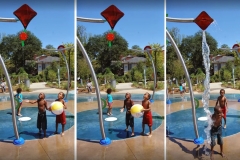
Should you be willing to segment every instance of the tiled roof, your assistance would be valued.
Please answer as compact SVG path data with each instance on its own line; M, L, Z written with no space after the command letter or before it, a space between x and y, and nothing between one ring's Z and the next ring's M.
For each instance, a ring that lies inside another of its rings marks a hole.
M218 57L214 57L212 60L212 63L225 63L229 61L234 61L235 58L231 56L216 56Z
M60 58L59 57L45 56L47 57L42 58L44 57L39 57L35 60L38 61L35 63L47 63L56 61L60 61Z
M145 62L146 60L146 58L142 57L133 57L133 58L125 60L126 61L122 61L122 63L134 63Z

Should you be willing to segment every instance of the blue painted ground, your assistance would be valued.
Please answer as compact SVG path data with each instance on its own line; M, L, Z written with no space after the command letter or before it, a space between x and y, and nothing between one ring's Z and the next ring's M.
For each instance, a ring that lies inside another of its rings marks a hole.
M77 103L82 102L88 102L97 101L97 99L96 95L92 94L87 95L87 94L83 96L82 95L77 97ZM132 100L135 101L142 101L143 97L143 94L132 94L131 97ZM125 97L125 94L112 94L113 100L120 100L124 101ZM154 98L155 101L164 101L164 94L161 94L159 93L155 95ZM108 97L105 95L101 95L101 98L105 99Z
M99 121L98 111L99 110L95 109L93 110L89 110L77 113L77 139L81 140L90 141L98 141L102 138L100 130ZM105 109L107 108L103 109L103 116L104 126L106 137L110 138L112 140L119 140L127 138L130 138L131 134L131 130L130 126L128 132L124 131L126 127L125 122L125 112L121 113L119 108L113 108L112 112L113 116L111 117L116 117L118 121L110 122L105 121L105 118L110 117L106 115L107 109ZM135 136L139 136L142 130L142 117L140 118L134 118L134 120ZM154 130L159 127L162 123L162 121L161 116L154 112L152 112L153 118L153 124L152 129ZM145 125L145 133L149 133L149 129L147 125Z
M238 99L240 99L240 94L225 94L225 96L228 100L229 101L234 101L238 102ZM182 100L182 98L179 94L179 97L172 97L172 95L169 95L169 99L170 99L172 103L179 102L183 101ZM219 96L219 94L211 94L210 97L209 101L210 100L217 100L217 99ZM202 100L202 95L198 94L197 94L193 96L195 97L195 98L199 100ZM183 97L188 101L190 101L190 96L186 95Z
M24 117L29 117L32 119L31 120L24 122L22 122L18 121L19 116L16 116L18 131L20 135L23 139L28 140L38 139L42 137L44 135L40 136L38 134L37 121L37 117L38 111L37 107L28 107L24 108L23 106L21 113ZM7 141L15 139L15 136L13 127L11 109L6 109L8 110L1 110L0 113L0 141ZM52 112L47 111L47 136L52 136L55 131L55 122L56 116L51 113ZM67 130L73 126L74 122L74 116L70 113L67 111L65 111L67 120L67 124L65 126L65 130ZM60 133L62 128L60 123L58 127L58 132Z
M167 128L167 135L170 137L179 138L181 139L192 140L196 138L195 135L192 117L192 110L190 109L185 109L187 110L183 110L172 113L166 116ZM227 115L227 128L222 130L222 136L224 137L232 135L237 133L240 132L240 127L238 127L240 123L240 111L233 109L229 108ZM204 130L207 125L207 121L201 121L197 120L197 121L199 136L205 139L206 139L206 135L204 131ZM196 115L197 119L200 117L205 117L206 115L203 108L201 107L197 109L196 110ZM213 107L208 108L210 109L211 113L213 113ZM222 124L224 124L224 121L222 121Z
M40 94L32 93L23 93L23 99L33 100L37 100L39 95ZM10 101L10 97L9 94L3 94L1 95L0 96L0 102L9 101ZM51 99L53 100L57 99L57 94L53 94L49 93L47 94L45 94L45 99L47 100ZM74 100L74 94L70 94L69 92L68 96L68 100Z

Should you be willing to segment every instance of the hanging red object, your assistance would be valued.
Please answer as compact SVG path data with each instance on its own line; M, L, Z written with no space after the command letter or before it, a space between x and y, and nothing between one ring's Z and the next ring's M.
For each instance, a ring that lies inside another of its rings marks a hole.
M63 45L60 45L60 47L59 45L57 49L60 50L61 48L64 54L65 52L64 48L65 48Z
M205 11L202 11L194 21L199 27L203 30L207 29L210 24L214 21Z
M234 44L232 48L233 49L235 49L239 54L240 52L240 46L238 44Z
M107 34L106 37L108 41L113 41L115 37L113 33L111 32Z
M149 52L151 55L152 51L150 46L147 46L143 49L145 50L149 50Z
M28 37L26 33L26 29L31 20L37 15L37 12L36 12L26 4L23 5L15 11L13 13L21 22L24 28L24 33L23 31L20 35L20 39L22 40L22 46L24 46L24 42L27 38Z
M13 12L16 17L20 20L24 27L26 29L31 20L37 15L37 12L36 12L26 4L23 5L15 11Z
M113 32L109 32L108 34L107 32L106 38L108 41L109 47L111 47L111 42L114 40L115 36Z
M28 37L27 33L25 31L24 29L24 31L20 33L19 37L21 41L22 45L23 46L24 46L24 42Z
M107 21L111 27L112 31L113 30L118 21L124 16L124 13L117 8L116 6L112 5L110 6L102 12L101 13L101 14Z
M20 40L25 41L28 37L27 33L25 32L21 32L19 38L20 36Z

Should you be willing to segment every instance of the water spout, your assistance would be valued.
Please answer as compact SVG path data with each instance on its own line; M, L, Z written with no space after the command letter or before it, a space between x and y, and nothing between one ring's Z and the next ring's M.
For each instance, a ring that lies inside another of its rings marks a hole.
M207 139L207 143L204 150L206 155L210 154L206 150L208 143L210 146L211 140L210 132L212 124L211 113L209 109L210 90L210 57L209 59L210 51L209 46L207 44L205 31L203 31L202 40L202 52L203 60L205 68L206 77L204 83L204 88L205 88L204 92L202 96L202 100L204 111L206 112L208 120L208 125L204 130L205 134L206 132Z

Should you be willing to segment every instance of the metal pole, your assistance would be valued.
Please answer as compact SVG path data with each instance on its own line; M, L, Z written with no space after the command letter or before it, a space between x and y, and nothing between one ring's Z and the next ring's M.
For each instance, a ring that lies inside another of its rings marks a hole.
M233 70L232 68L233 73L233 77L234 89L235 87L235 82L234 69L234 64L233 66Z
M60 72L58 67L58 87L60 88L60 73L59 72Z
M144 65L144 85L146 89L146 67Z
M66 99L67 99L69 90L70 76L69 70L69 66L65 55L63 51L64 50L60 50L60 51L62 54L62 55L64 58L66 65L68 77L67 91L65 98Z
M194 22L194 18L176 18L166 17L166 19L168 22L172 22L185 23L189 23Z
M169 39L170 40L172 45L173 45L174 49L177 54L178 58L180 61L183 67L185 74L187 80L189 85L190 97L192 106L192 110L193 120L194 127L196 138L199 138L198 129L196 119L196 114L195 107L194 96L191 82L189 74L187 70L187 68L180 52L176 44L171 36L167 30L166 31L166 35Z
M102 19L89 18L77 17L77 21L86 22L99 23L103 23L107 21Z
M69 49L74 48L72 47L65 47L67 48L53 49L45 49L43 50L54 51L59 51L63 54L62 55L64 58L67 70L68 77L67 92L65 97L66 101L68 96L69 90L70 78L69 65L68 65L66 57L63 51Z
M95 86L97 98L98 104L99 121L100 128L103 140L104 139L106 139L104 129L103 123L102 110L102 106L100 94L100 90L98 84L97 78L92 65L90 60L88 56L86 51L81 42L78 38L77 36L77 44L81 50L83 54L83 55L87 62L91 72L92 76Z
M13 92L11 82L9 77L8 72L5 65L3 60L0 54L0 63L2 66L5 76L8 86L10 98L11 103L12 115L13 126L16 139L19 139L18 129L17 126L16 119L15 104Z
M16 22L20 20L13 18L4 18L0 17L0 22Z
M148 49L147 52L149 57L150 57L152 64L154 76L154 83L153 92L152 99L154 99L154 97L156 86L156 72L155 67L152 56L151 55Z

